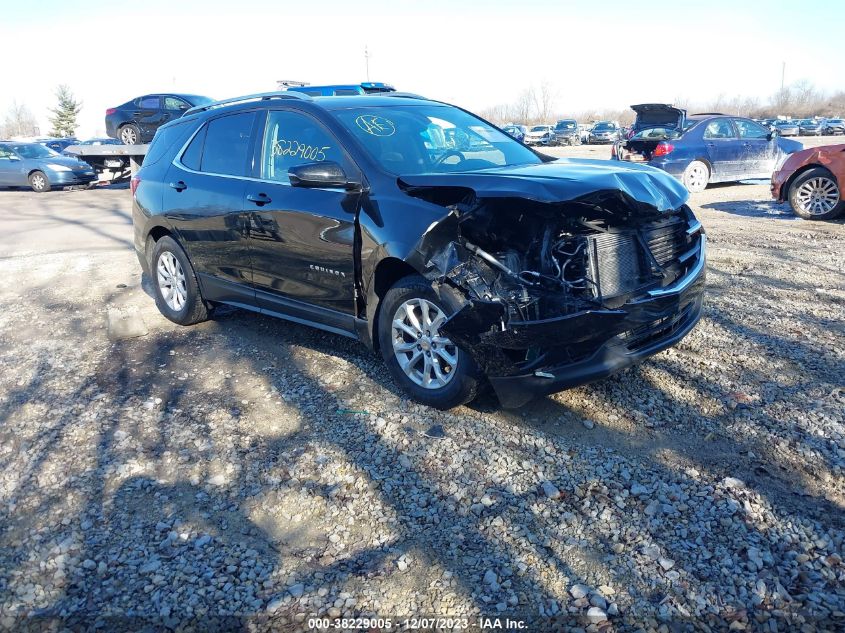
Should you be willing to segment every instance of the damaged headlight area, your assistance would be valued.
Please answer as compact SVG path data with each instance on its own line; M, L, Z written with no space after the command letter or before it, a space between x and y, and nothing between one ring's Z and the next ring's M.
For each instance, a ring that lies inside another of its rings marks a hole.
M672 212L647 211L610 198L603 206L590 202L543 203L517 198L475 200L471 197L449 208L451 213L428 229L417 248L424 273L440 291L457 292L463 299L463 306L441 328L445 335L471 353L496 387L496 377L526 375L553 380L561 378L558 368L584 362L609 343L620 346L628 356L693 325L698 318L703 277L703 230L686 205ZM585 382L580 376L554 387ZM684 292L669 291L682 283Z

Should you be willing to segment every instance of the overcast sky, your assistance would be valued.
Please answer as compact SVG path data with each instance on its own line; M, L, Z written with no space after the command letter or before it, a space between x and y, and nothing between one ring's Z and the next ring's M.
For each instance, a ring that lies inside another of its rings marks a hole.
M624 107L638 102L671 102L679 97L705 103L722 93L766 98L780 87L782 62L786 62L786 84L805 78L823 90L845 89L845 14L839 1L746 2L715 0L706 3L532 0L505 2L322 0L292 2L255 0L188 2L149 0L126 2L69 2L65 0L0 0L0 36L4 58L0 71L0 117L4 116L13 98L26 104L39 120L42 132L48 132L48 108L55 104L55 86L65 82L84 104L77 136L104 135L104 110L145 93L160 91L189 92L220 98L275 89L277 79L303 80L316 84L366 81L364 47L370 50L370 79L476 110L514 100L522 89L546 81L554 88L558 109L570 111Z

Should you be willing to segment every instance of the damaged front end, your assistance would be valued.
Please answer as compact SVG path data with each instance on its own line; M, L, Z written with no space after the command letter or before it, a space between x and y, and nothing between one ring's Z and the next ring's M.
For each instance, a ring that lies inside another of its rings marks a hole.
M441 332L473 356L490 381L504 407L519 406L538 394L548 393L604 377L676 343L691 330L700 316L704 277L705 237L701 226L685 203L668 210L646 203L618 190L593 191L571 200L556 201L510 195L480 197L476 191L405 184L407 193L445 206L449 214L428 228L415 249L413 264L441 291L448 288L462 296L463 306L441 326Z

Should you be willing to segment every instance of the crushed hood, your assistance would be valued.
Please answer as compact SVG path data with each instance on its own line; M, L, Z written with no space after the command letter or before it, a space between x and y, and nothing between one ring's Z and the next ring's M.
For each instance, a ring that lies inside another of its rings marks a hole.
M661 170L643 165L588 159L561 159L541 164L505 167L460 173L409 175L399 177L399 184L411 193L416 188L443 187L471 190L477 198L522 198L544 203L583 202L592 204L599 203L605 196L625 198L627 202L635 202L649 209L665 212L677 209L687 201L688 193L681 183ZM516 206L514 212L520 212Z

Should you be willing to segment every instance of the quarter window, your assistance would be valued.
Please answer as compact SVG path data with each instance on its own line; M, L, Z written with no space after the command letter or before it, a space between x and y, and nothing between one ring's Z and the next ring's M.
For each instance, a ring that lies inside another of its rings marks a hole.
M271 110L268 115L263 144L261 177L265 179L289 183L288 171L291 167L303 164L333 161L347 167L345 156L336 139L330 134L313 118L305 114L282 110Z
M247 172L247 165L250 148L250 141L251 131L255 116L254 112L242 113L219 117L208 122L205 127L205 137L201 152L201 158L199 164L199 171L216 174L239 176L245 176ZM194 140L201 135L201 131ZM190 152L191 146L186 152Z
M706 139L723 139L734 138L734 133L729 120L727 119L717 119L708 123L703 136Z
M743 119L734 119L734 123L737 129L740 138L755 139L764 139L768 138L769 132L760 125L752 121Z

